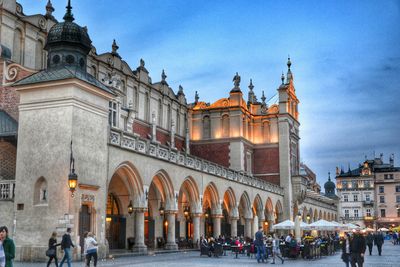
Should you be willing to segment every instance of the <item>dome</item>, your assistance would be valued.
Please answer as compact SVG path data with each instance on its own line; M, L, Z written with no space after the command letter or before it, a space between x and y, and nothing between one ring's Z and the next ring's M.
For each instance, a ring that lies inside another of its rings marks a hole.
M328 181L324 184L325 192L326 193L334 193L335 187L336 187L334 182L331 181L330 175L329 173Z
M86 29L71 21L61 22L56 24L51 28L47 37L46 49L53 46L63 44L61 45L66 45L70 44L74 46L80 46L87 53L91 50L91 41L88 34Z
M72 8L68 0L67 10L65 16L63 17L64 21L56 24L51 28L48 34L45 49L48 50L53 47L65 46L69 46L78 47L82 49L85 54L88 54L91 48L91 41L88 34L86 29L73 22L74 18L71 10Z

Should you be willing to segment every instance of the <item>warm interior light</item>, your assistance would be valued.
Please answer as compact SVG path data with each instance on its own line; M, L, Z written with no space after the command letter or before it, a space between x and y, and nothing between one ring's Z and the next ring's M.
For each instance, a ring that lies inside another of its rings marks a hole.
M111 222L112 218L110 217L106 217L106 222Z

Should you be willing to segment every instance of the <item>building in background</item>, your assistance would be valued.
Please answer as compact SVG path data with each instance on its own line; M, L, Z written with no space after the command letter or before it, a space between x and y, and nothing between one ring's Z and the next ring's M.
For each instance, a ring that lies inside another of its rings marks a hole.
M118 52L118 44L113 40L110 52L98 54L90 39L87 29L75 23L69 3L63 21L58 22L52 15L54 8L49 0L46 6L46 15L24 15L23 7L14 0L1 0L0 5L0 29L1 39L0 75L0 159L0 216L2 224L8 225L16 242L18 260L37 260L44 257L49 234L56 229L60 235L69 227L73 228L73 239L81 248L83 231L92 231L98 237L100 255L111 249L123 249L133 245L133 250L142 252L156 248L175 249L183 246L182 240L198 243L200 235L213 236L223 235L252 237L259 226L263 226L265 231L271 231L273 224L286 219L292 219L300 213L304 221L310 216L309 222L320 219L337 220L337 201L322 195L313 173L308 167L301 168L299 161L299 113L290 58L286 77L282 76L277 89L278 103L266 104L264 95L258 102L250 80L248 102L244 100L240 87L241 79L237 73L228 97L209 105L199 100L197 94L194 103L187 104L182 85L175 92L168 84L166 72L161 72L160 81L154 82L142 59L136 68L131 68Z

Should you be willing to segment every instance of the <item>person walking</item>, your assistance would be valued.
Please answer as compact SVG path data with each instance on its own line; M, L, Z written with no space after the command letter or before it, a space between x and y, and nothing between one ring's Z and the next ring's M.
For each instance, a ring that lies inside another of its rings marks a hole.
M56 267L58 267L58 262L56 250L56 247L60 245L61 244L57 244L57 233L55 232L53 232L48 242L48 249L46 253L46 254L49 258L47 265L47 267L49 267L53 259L54 259Z
M365 250L366 250L366 242L364 236L361 234L359 229L357 229L354 233L352 238L350 242L351 265L353 267L357 267L355 266L361 267L363 266Z
M0 238L0 267L5 267L6 260L5 258L5 254L3 246L3 242Z
M369 251L369 255L372 255L372 251L374 239L374 235L370 232L369 232L366 238L366 243L368 247Z
M270 264L275 264L275 257L278 257L281 261L283 265L284 261L284 260L282 256L279 255L281 255L280 248L280 240L277 236L275 232L273 235L272 246L272 254L273 262Z
M13 265L13 260L15 257L15 246L14 242L8 235L8 228L5 226L1 226L0 229L0 239L2 243L2 247L3 249L5 262L4 266L7 267L12 267Z
M86 237L84 243L84 249L86 256L86 266L88 267L90 266L91 258L93 258L94 267L98 266L97 265L97 257L98 259L97 250L98 244L95 238L94 237L93 233L89 232Z
M61 261L59 267L62 267L64 262L67 261L68 267L71 267L71 247L75 247L73 243L72 242L70 234L71 234L71 228L67 228L67 232L63 235L61 243L61 248L62 248L64 252L64 256Z
M382 250L382 246L384 242L384 238L382 233L379 231L375 234L374 238L374 242L377 247L379 256L381 256Z
M350 261L350 235L347 233L346 233L342 242L342 255L341 257L343 261L344 263L345 261L346 267L349 267Z
M256 233L255 235L255 239L254 244L257 250L257 261L259 264L261 259L263 263L264 261L265 263L265 246L263 240L263 234L262 227L259 227L259 229Z

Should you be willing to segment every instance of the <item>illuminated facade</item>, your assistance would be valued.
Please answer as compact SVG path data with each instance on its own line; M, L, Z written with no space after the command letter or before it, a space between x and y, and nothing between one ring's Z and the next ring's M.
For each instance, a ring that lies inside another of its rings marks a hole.
M168 85L166 73L162 71L160 81L154 83L142 59L136 68L131 68L118 53L118 44L114 41L109 52L98 54L85 28L74 23L70 4L62 22L58 22L51 14L54 10L49 0L44 15L27 16L22 11L22 6L14 0L1 0L0 4L1 16L1 53L0 120L8 122L0 130L1 157L7 157L7 167L1 166L0 217L10 228L17 245L17 260L36 260L44 257L49 234L55 229L61 235L68 226L73 228L73 241L81 245L83 231L93 231L99 240L100 255L105 255L109 249L122 249L133 245L132 250L143 252L155 248L176 249L183 239L197 245L200 235L215 236L221 235L252 237L259 226L263 226L265 231L271 231L274 223L293 218L300 212L304 219L311 214L310 222L321 218L335 220L337 211L336 201L320 194L314 180L300 170L298 104L289 59L287 75L277 89L279 103L268 107L264 97L258 102L250 86L248 102L244 101L240 86L240 75L234 75L234 87L227 98L208 105L196 98L194 103L188 104L182 86L176 92ZM73 198L68 185L72 154L74 159L74 170L78 176Z

